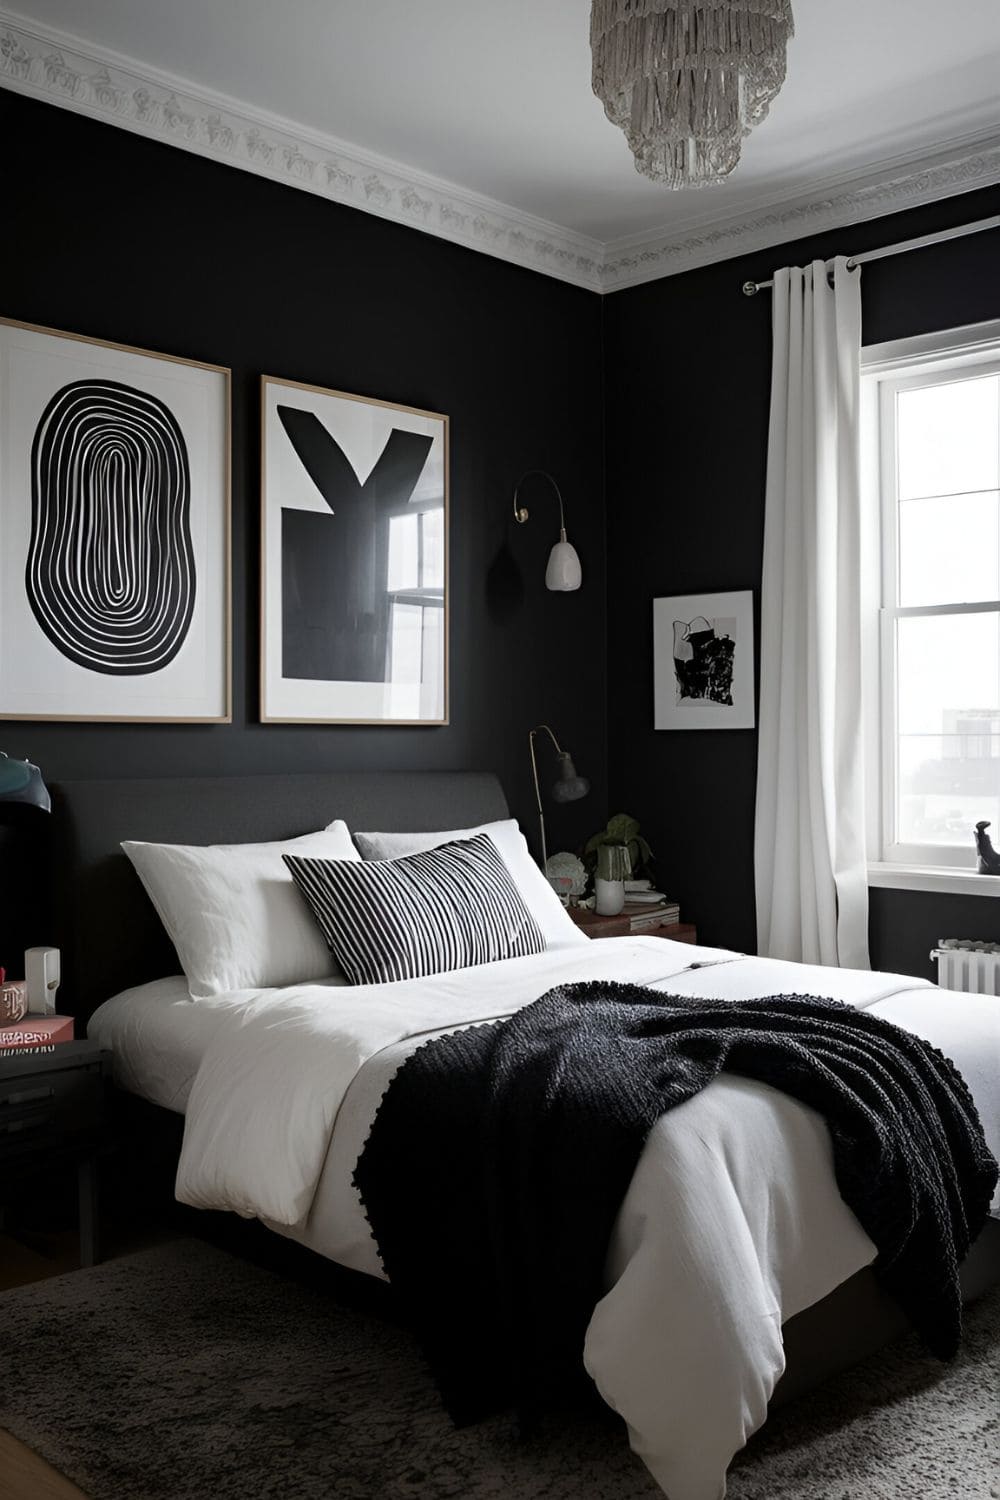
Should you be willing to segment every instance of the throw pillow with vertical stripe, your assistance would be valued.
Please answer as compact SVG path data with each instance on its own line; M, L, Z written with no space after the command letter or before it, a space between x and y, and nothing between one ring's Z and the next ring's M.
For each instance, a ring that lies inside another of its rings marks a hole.
M285 862L313 914L332 953L352 984L376 984L410 979L544 951L545 943L540 927L527 908L489 835L480 835L393 860L360 862L285 856Z

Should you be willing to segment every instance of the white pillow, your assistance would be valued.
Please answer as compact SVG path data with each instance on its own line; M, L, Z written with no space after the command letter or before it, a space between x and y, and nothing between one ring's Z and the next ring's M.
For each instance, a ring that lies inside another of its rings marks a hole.
M321 832L272 843L193 846L125 841L120 845L134 866L175 947L194 999L237 990L276 987L342 976L282 858L285 853L325 859L359 860L346 824L338 819Z
M393 859L435 848L447 843L469 839L481 833L489 835L508 869L523 901L541 929L546 948L571 944L587 944L590 940L575 923L531 855L524 837L515 819L509 819L467 829L440 832L398 833L355 833L354 838L365 860Z

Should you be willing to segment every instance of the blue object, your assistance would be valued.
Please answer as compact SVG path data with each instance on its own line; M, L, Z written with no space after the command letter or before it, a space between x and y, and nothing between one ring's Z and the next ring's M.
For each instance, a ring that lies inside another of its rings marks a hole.
M35 806L46 812L51 811L51 799L39 768L29 761L12 759L4 752L0 752L0 802L19 803Z

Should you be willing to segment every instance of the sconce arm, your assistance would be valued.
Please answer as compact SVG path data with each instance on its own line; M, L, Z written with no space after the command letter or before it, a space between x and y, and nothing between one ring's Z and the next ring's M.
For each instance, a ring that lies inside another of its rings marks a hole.
M518 505L518 497L521 486L529 478L536 476L543 478L550 484L555 492L559 506L561 540L566 540L563 500L558 484L548 472L540 469L531 469L522 474L515 487L513 498L514 519L521 524L527 522L530 513L527 508Z

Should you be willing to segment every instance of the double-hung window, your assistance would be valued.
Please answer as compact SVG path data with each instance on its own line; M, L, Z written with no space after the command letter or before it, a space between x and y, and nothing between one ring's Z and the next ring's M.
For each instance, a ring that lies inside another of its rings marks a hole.
M959 870L974 869L973 829L978 821L990 821L1000 849L1000 324L982 326L864 350L862 379L865 425L866 514L871 519L869 640L866 727L869 738L869 858L875 883L950 886Z

